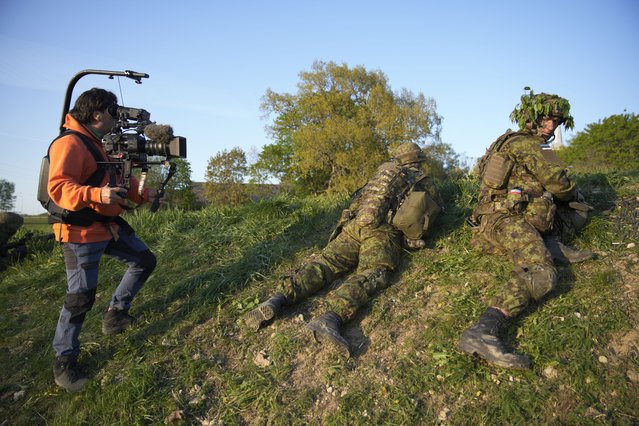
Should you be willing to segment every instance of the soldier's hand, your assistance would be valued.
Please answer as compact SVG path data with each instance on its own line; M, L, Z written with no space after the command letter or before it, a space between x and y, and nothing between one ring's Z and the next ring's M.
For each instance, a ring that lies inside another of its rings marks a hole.
M125 195L127 191L126 188L118 187L113 187L105 186L101 188L100 199L102 204L115 204L122 203L126 200L118 193L124 193Z
M426 245L425 241L421 239L415 239L405 238L407 246L412 249L420 249L425 247Z

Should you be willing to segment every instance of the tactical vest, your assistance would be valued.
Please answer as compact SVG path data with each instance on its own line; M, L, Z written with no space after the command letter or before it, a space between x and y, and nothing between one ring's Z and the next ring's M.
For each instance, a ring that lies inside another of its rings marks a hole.
M383 164L379 167L377 172L365 186L362 191L360 196L357 201L358 207L355 221L359 226L363 226L374 228L385 222L391 223L396 211L412 187L420 180L424 178L424 174L418 171L414 171L402 166L395 162L391 161Z
M508 182L514 163L507 153L500 152L508 140L515 136L529 136L528 132L514 132L509 129L489 146L485 154L480 160L475 168L475 174L480 177L482 184L492 189L500 190L505 188Z

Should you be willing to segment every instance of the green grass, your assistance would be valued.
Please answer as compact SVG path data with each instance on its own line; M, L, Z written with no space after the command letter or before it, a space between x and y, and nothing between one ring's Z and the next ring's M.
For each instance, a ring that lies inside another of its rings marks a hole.
M325 197L301 199L280 198L231 209L208 208L197 212L162 211L154 215L144 211L126 217L158 257L158 267L134 302L133 314L139 317L139 325L127 334L108 337L100 333L101 314L125 268L107 257L102 261L96 305L88 315L81 336L83 351L80 362L92 380L86 391L72 395L53 385L51 339L67 285L60 247L52 243L31 246L32 255L0 274L1 333L0 362L4 367L0 390L0 425L5 418L9 424L162 424L173 412L173 424L436 424L637 424L639 420L639 383L631 380L639 371L639 339L633 340L639 324L639 267L636 214L639 173L620 175L579 175L580 185L599 210L574 245L597 251L598 260L559 269L560 285L545 302L532 306L512 324L504 338L516 349L533 357L533 370L517 372L493 368L458 352L455 345L460 333L478 318L491 296L499 291L511 269L506 258L480 255L469 248L470 233L463 221L472 205L477 183L471 180L440 183L447 207L422 251L407 253L390 287L376 296L343 330L355 347L353 357L346 361L314 344L305 331L305 323L322 309L327 291L284 311L277 321L257 333L241 329L237 320L271 292L280 278L295 269L305 257L321 249L346 200ZM253 359L260 351L271 364L258 367Z
M23 216L24 222L21 230L42 233L46 233L51 231L51 225L48 223L46 214L41 215L33 216Z

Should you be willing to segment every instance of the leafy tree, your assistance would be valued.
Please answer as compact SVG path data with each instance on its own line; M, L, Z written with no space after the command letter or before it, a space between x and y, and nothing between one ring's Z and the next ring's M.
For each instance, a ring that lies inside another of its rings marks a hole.
M587 125L584 131L580 132L569 141L569 146L559 150L557 154L563 160L565 164L572 165L577 172L610 171L622 171L639 170L639 115L625 113L611 116L597 122Z
M14 207L16 197L14 194L15 190L15 186L13 182L10 182L4 179L0 179L0 211L11 211Z
M204 197L213 204L218 205L237 205L247 201L248 195L245 190L243 183L248 170L245 152L241 148L237 147L229 151L224 150L209 159L206 174L206 180L204 184Z
M171 207L175 207L187 210L194 210L200 207L196 196L193 189L193 183L191 179L191 166L187 159L178 158L173 160L177 166L176 172L166 185L166 198L168 203ZM168 167L162 166L161 174L163 179L166 177L169 170Z
M261 107L267 117L273 114L274 118L268 130L274 143L266 146L253 167L252 174L279 178L284 186L288 184L302 192L350 192L363 184L370 176L381 162L389 158L389 150L403 141L411 141L422 145L430 141L438 141L441 124L434 100L427 98L422 94L415 95L404 88L397 94L390 89L386 76L380 71L367 71L362 65L351 69L345 64L341 65L316 61L309 72L301 72L297 94L276 93L269 89L263 97Z

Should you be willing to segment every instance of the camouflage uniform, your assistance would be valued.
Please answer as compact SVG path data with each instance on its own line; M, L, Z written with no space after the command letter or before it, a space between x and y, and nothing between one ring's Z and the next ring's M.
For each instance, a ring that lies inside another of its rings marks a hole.
M342 285L328 296L327 304L330 313L337 316L339 323L352 319L359 308L366 304L373 294L388 286L390 274L399 263L403 236L414 247L440 210L428 193L433 190L418 164L426 159L417 144L407 143L401 145L399 151L408 150L413 154L419 152L419 159L402 160L401 154L390 161L382 164L366 185L358 192L349 208L343 211L341 218L328 244L318 256L307 262L291 276L279 283L276 295L246 315L246 324L257 329L264 321L272 318L282 306L299 302L356 268L355 273L348 277Z
M512 275L501 294L497 296L475 324L463 332L458 343L459 350L471 355L477 355L490 363L503 368L530 369L529 356L509 352L498 336L509 318L519 315L531 300L540 300L553 289L557 281L557 273L552 260L564 258L570 261L580 261L590 257L590 253L580 253L563 245L557 234L557 203L574 202L579 193L557 161L550 161L544 156L541 146L548 140L559 125L573 126L573 119L569 114L570 106L568 101L558 96L542 93L535 96L532 92L521 97L522 103L511 113L511 119L519 123L521 132L508 131L494 142L478 164L477 169L481 182L478 204L471 215L471 223L475 223L471 246L486 253L508 254L514 265ZM562 215L561 220L571 218Z
M9 212L0 212L0 271L4 270L5 268L15 260L20 258L26 255L26 245L21 245L12 248L8 245L9 241L15 234L23 224L24 220L23 217L17 214Z
M510 132L503 136L507 138L499 152L512 161L512 170L504 188L495 189L486 184L485 179L482 180L478 205L473 211L472 219L480 225L474 228L471 243L473 247L486 253L508 254L515 267L512 277L507 284L502 294L493 301L493 305L507 311L510 316L516 316L524 309L531 299L538 300L553 289L556 283L556 272L551 255L545 244L541 234L548 234L553 226L556 208L552 198L567 202L575 197L575 184L568 179L564 169L557 164L547 161L542 153L541 144L545 142L543 138L530 132Z
M10 239L19 229L23 225L24 219L19 215L14 213L8 212L0 212L0 246L3 246L8 243Z
M317 258L304 265L291 277L278 285L278 291L286 297L287 303L297 303L344 275L356 267L355 273L349 276L342 285L328 296L327 306L345 321L352 319L359 308L367 303L371 295L388 286L390 273L397 267L400 257L402 232L390 223L393 215L413 185L418 185L413 191L426 190L420 186L424 176L417 168L403 168L397 162L391 161L381 165L374 176L363 189L361 194L342 215L345 220L339 233L322 251Z

